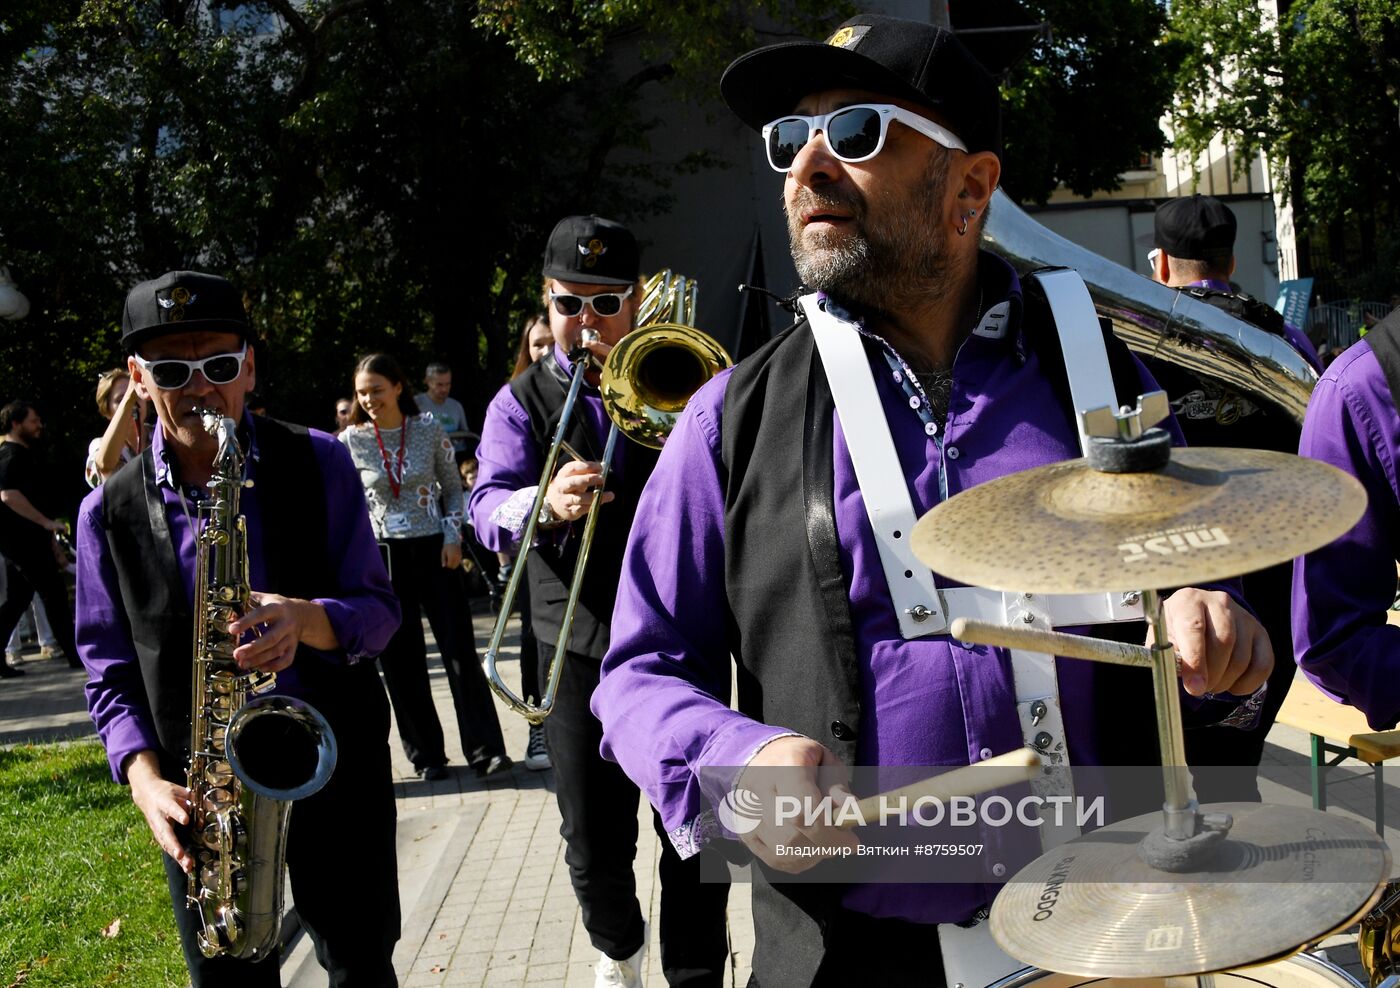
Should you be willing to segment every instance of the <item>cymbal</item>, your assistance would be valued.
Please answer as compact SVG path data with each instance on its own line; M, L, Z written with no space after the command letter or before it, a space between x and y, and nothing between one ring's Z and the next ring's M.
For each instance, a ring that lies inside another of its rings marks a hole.
M1172 875L1152 869L1138 855L1139 841L1162 822L1157 812L1102 828L1052 850L1020 871L995 899L990 915L991 933L1004 951L1029 965L1064 973L1093 977L1178 976L1214 972L1282 957L1355 921L1380 899L1392 862L1387 845L1367 825L1335 815L1300 807L1234 803L1210 805L1203 810L1229 812L1235 821L1211 870Z
M984 483L958 494L928 512L914 525L910 544L916 556L936 572L967 584L1014 592L1061 593L1118 592L1194 585L1247 573L1289 560L1335 539L1354 526L1366 506L1366 491L1355 478L1321 461L1268 451L1200 447L1173 449L1169 464L1156 471L1115 474L1099 472L1082 459L1030 469Z

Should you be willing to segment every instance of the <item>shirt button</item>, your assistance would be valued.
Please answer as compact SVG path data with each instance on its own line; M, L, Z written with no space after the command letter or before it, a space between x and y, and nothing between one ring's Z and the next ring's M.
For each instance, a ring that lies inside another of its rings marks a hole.
M832 722L831 727L832 734L834 738L840 741L850 741L855 740L855 733L853 729L842 721L838 720Z
M903 383L903 374L897 370L893 372L893 378L896 383Z
M955 446L949 446L946 450L946 455L948 459L955 460L959 458L960 454L960 450Z
M979 751L979 757L982 761L992 757L993 752L990 748L984 747Z
M938 425L934 422L929 422L925 424L924 430L929 437L936 436L938 429Z
M920 407L921 401L918 396L910 396L909 401L909 406L913 409L917 409Z
M1004 864L1000 863L996 863L992 865L991 871L994 876L1001 877L1006 874L1006 868Z

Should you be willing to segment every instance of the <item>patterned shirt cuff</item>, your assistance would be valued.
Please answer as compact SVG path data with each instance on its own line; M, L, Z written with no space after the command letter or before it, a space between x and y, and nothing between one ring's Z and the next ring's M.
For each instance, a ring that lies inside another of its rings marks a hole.
M668 837L679 858L685 860L697 854L707 845L716 840L725 839L726 835L720 826L713 810L707 810L686 821L680 826L668 832Z
M1238 706L1219 722L1218 726L1229 727L1244 730L1252 730L1259 726L1267 693L1268 686L1266 682L1249 696L1243 699Z
M534 502L538 489L536 485L518 490L497 506L490 516L490 522L510 533L513 541L519 541L523 533L529 512Z

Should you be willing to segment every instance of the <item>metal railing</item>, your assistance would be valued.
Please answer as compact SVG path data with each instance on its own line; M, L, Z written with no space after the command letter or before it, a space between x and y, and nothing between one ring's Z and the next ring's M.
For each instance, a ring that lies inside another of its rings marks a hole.
M1307 327L1302 327L1311 338L1319 326L1326 326L1326 338L1329 349L1336 351L1348 347L1360 338L1360 330L1365 324L1365 316L1369 315L1378 320L1388 315L1392 307L1386 303L1367 301L1351 300L1313 306L1309 311Z

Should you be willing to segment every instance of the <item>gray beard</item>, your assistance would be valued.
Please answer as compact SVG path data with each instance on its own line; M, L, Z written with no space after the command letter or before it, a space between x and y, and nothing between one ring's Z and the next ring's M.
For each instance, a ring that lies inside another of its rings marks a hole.
M791 252L799 276L806 287L825 292L844 307L879 312L898 311L940 301L949 294L948 231L936 219L946 183L946 151L938 147L931 155L920 184L905 195L906 202L885 201L887 216L878 229L868 224L866 203L806 190L788 215ZM853 211L852 229L814 243L804 240L800 215L804 206L840 206Z

